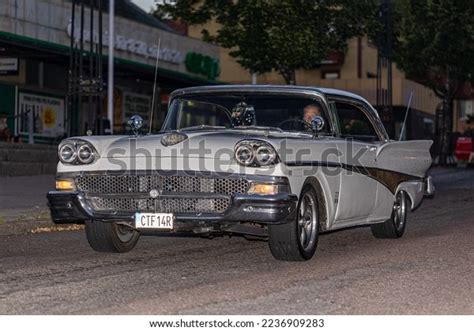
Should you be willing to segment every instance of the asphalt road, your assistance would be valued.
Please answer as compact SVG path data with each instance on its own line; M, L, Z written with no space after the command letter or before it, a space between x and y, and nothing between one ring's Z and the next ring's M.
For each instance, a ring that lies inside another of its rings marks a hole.
M321 236L317 253L313 259L305 263L286 263L273 260L266 242L250 241L238 237L209 239L193 238L143 237L132 252L120 255L95 253L90 249L82 232L68 232L5 236L0 236L0 314L256 314L474 314L474 170L439 172L435 179L438 191L435 199L426 201L415 213L410 214L407 232L400 240L382 240L373 238L368 227L336 232Z

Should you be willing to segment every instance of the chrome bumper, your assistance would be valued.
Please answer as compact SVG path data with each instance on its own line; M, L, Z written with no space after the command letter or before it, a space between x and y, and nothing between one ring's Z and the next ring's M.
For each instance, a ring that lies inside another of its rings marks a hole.
M278 224L290 222L296 217L297 202L298 202L297 196L289 193L281 193L274 195L261 195L237 194L231 197L230 207L222 214L189 213L183 214L175 214L175 229L191 229L211 224L229 224L241 222L253 222L263 224ZM53 221L58 224L69 223L81 224L88 219L100 220L106 222L115 222L126 221L133 222L135 213L131 212L99 212L94 210L86 198L85 194L81 192L52 191L47 194L48 204L50 208Z

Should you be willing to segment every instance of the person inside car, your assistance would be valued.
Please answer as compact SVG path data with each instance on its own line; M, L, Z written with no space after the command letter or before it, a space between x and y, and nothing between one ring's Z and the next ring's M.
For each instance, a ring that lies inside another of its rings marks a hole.
M303 120L308 123L311 123L314 117L317 116L321 116L321 111L319 106L313 103L306 106L303 111Z

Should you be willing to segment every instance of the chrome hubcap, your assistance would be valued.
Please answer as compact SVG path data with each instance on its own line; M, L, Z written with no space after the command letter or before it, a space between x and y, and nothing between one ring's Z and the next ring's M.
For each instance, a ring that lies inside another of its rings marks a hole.
M407 208L406 193L403 191L401 191L397 193L396 200L394 204L394 217L393 217L395 228L396 226L397 231L401 231L403 228L405 224L407 215Z
M298 232L300 244L302 248L306 251L311 249L315 242L317 234L317 220L316 203L313 196L308 192L302 197L300 204L298 215Z

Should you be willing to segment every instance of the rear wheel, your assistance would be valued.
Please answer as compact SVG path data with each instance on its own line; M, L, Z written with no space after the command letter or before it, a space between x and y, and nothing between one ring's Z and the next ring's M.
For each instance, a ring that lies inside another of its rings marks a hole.
M269 242L269 246L272 254L277 260L292 261L302 261L310 259L315 253L317 246L319 234L319 210L315 192L312 187L306 186L303 190L298 203L298 211L296 219L289 223L268 226Z
M105 222L94 220L87 220L85 223L86 236L90 245L95 251L102 252L124 253L132 250L138 241L140 233L132 228L130 228L125 225L117 224L110 222Z
M383 223L371 225L371 229L372 233L376 238L387 239L394 239L402 237L405 231L409 206L409 199L407 193L404 191L399 191L396 196L392 212L391 218Z

